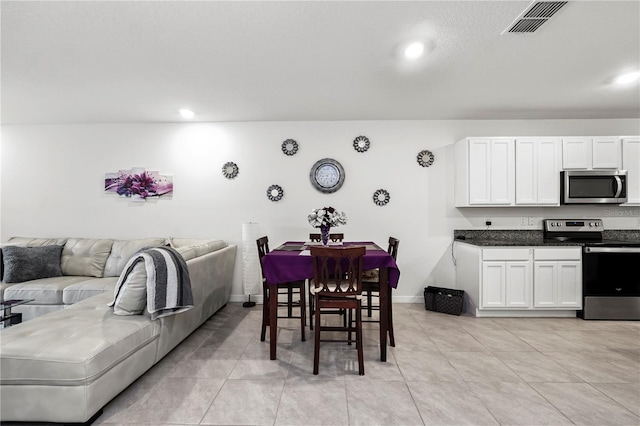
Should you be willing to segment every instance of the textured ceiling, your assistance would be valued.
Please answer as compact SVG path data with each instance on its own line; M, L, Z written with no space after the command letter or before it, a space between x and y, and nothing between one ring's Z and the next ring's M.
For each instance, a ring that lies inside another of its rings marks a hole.
M147 1L49 2L1 1L1 118L3 124L35 123L182 122L176 111L185 106L195 110L195 121L459 119L612 118L640 118L640 86L614 87L612 80L620 72L640 69L640 1L573 1L534 34L499 35L529 5L530 1L320 2L225 2ZM430 53L415 63L407 63L398 53L403 44L417 38L427 42Z

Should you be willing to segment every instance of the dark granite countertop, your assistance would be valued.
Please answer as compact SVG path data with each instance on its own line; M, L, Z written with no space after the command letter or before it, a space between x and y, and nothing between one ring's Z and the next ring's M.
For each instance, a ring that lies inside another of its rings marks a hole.
M502 246L539 246L552 247L583 246L585 243L571 242L545 242L543 238L543 234L542 230L454 230L454 237L456 241L463 242L474 245L483 247ZM640 242L640 230L606 230L603 235L604 239L621 241Z

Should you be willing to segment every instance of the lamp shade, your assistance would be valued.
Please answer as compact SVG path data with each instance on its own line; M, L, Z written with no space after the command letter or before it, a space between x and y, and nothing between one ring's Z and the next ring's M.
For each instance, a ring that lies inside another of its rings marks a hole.
M262 277L257 248L256 241L259 237L259 227L258 223L250 223L242 223L242 267L243 291L245 295L257 294L261 294L262 290Z

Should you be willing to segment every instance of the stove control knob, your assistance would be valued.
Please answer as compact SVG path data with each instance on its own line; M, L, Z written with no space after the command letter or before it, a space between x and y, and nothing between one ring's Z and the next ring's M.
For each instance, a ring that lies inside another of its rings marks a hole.
M551 227L555 227L556 223L555 225L555 222L552 222L550 223Z

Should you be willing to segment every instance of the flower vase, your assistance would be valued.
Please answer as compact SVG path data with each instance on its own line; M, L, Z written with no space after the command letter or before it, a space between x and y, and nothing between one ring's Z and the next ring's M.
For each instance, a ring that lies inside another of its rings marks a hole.
M321 240L323 245L326 246L328 245L329 236L330 230L330 226L326 225L322 225L321 227L320 225L321 235Z

